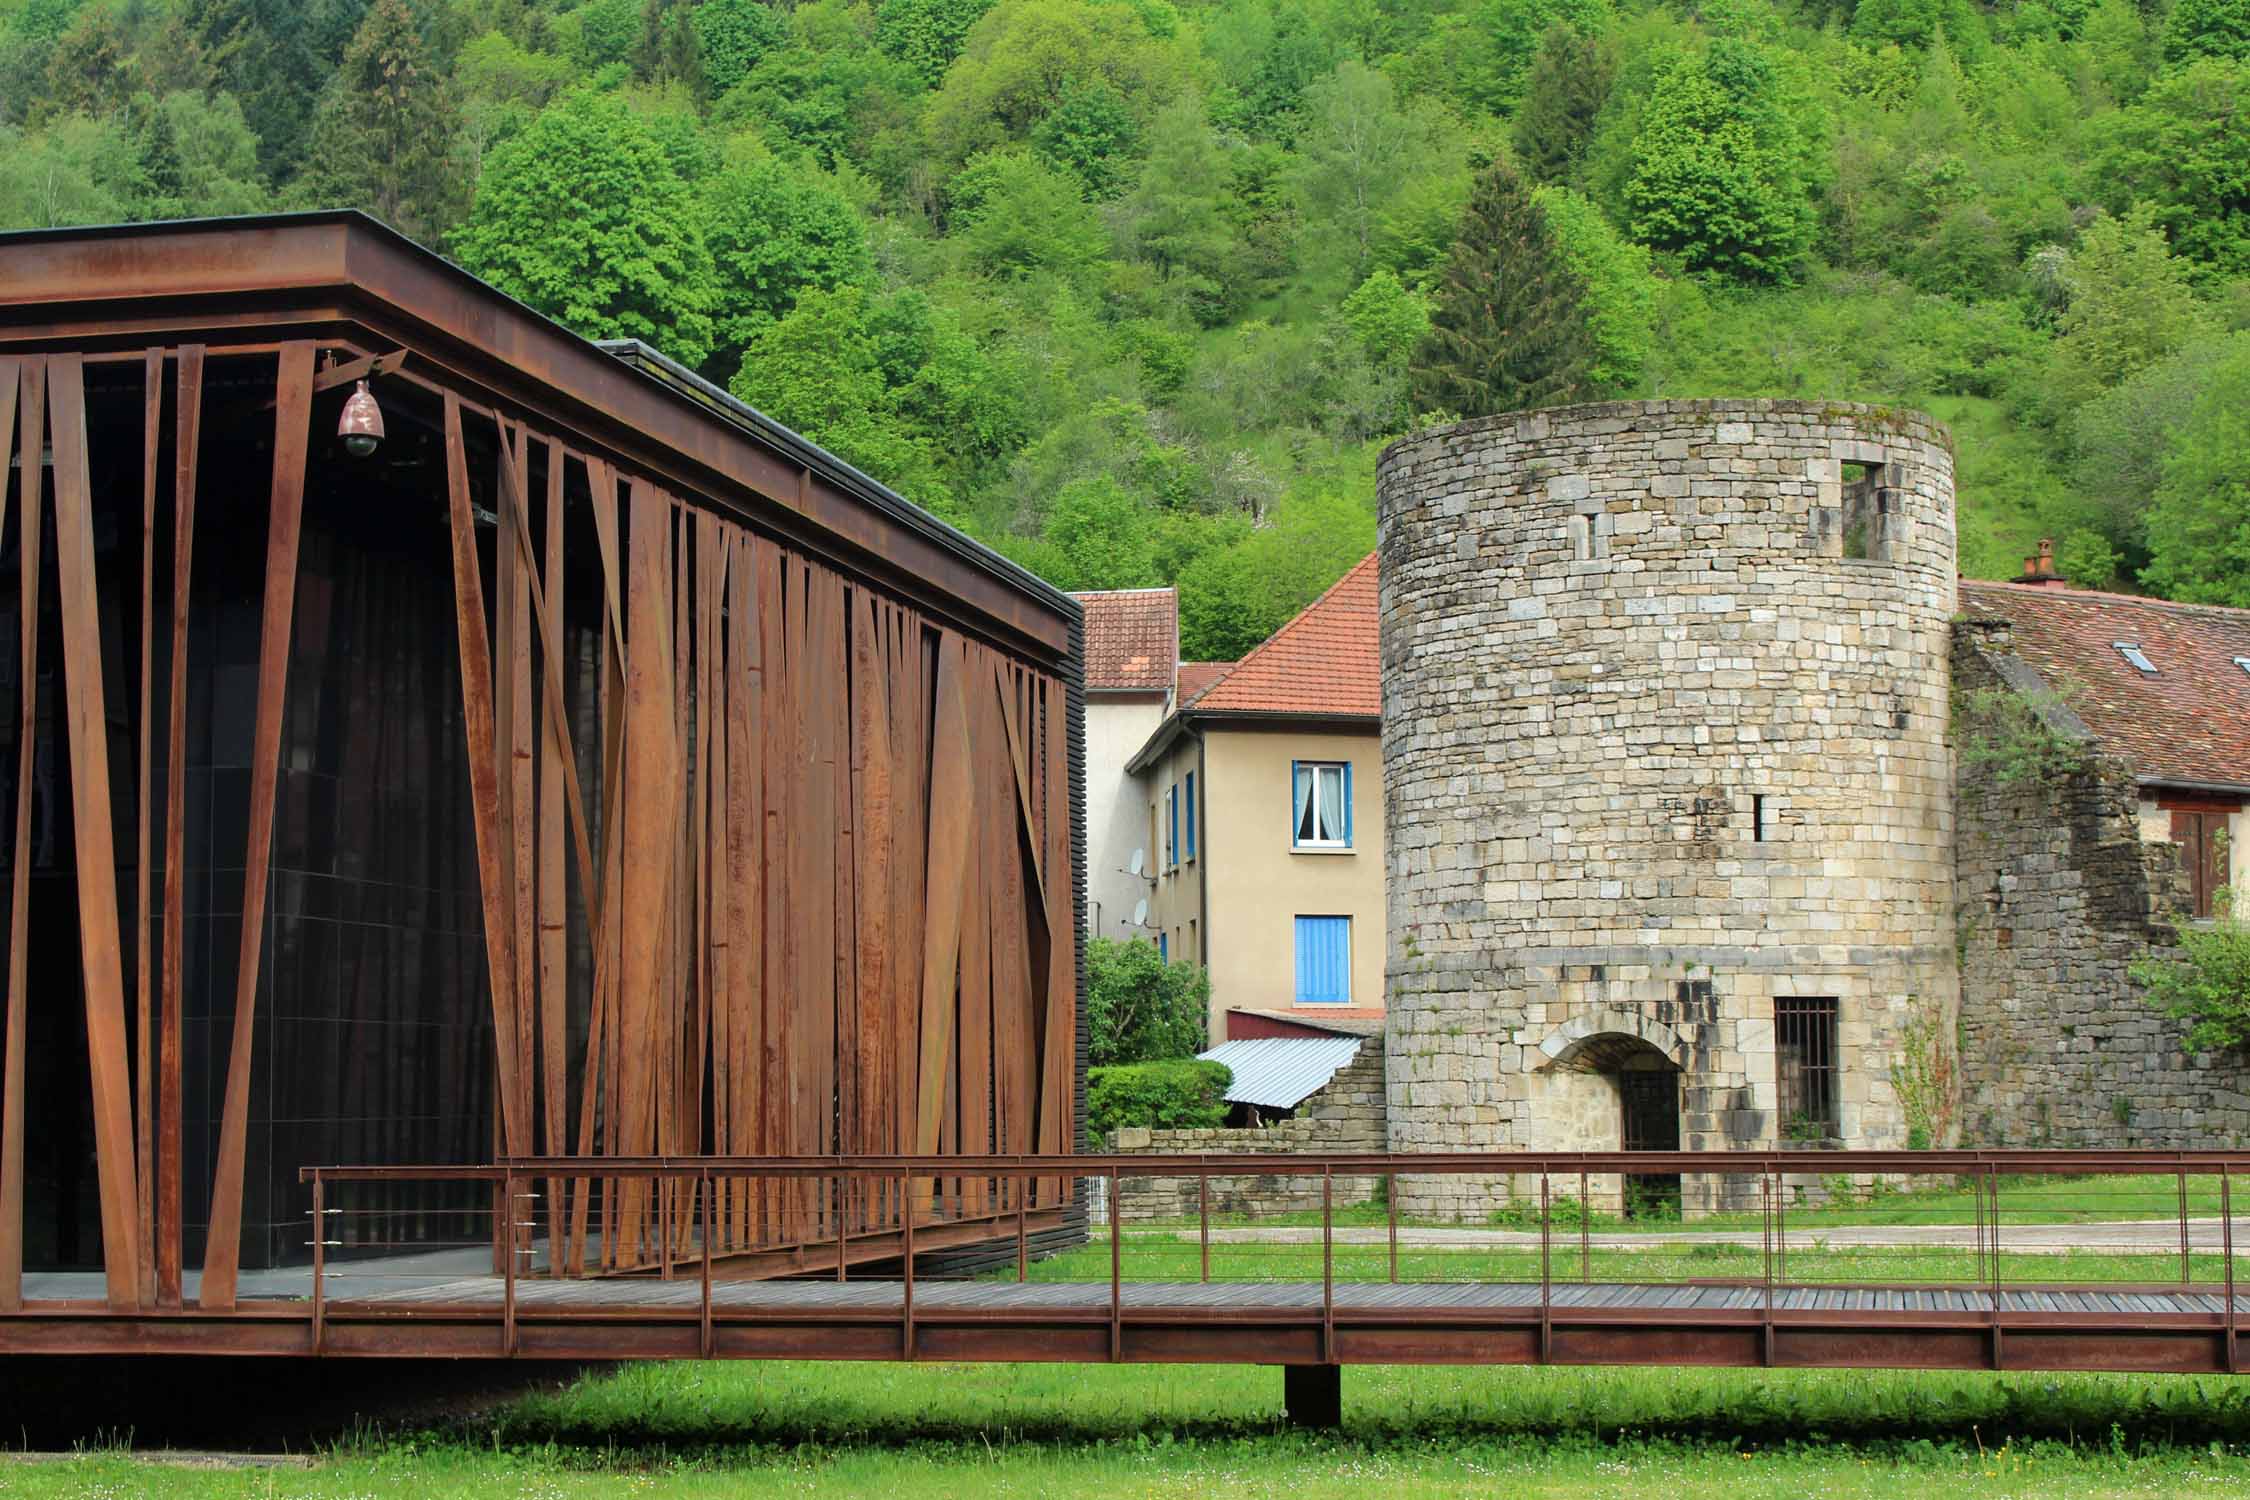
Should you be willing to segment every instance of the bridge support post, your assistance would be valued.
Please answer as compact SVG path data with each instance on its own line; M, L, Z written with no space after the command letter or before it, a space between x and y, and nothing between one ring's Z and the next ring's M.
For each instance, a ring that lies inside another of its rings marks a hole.
M1341 1426L1341 1367L1335 1364L1293 1365L1283 1365L1285 1411L1288 1424L1293 1428L1309 1430L1335 1430Z

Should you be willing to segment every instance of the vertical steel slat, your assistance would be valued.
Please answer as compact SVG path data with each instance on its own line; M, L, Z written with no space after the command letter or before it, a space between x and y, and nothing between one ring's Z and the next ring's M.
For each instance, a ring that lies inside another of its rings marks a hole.
M1109 1214L1111 1247L1110 1362L1118 1362L1121 1358L1121 1243L1120 1232L1121 1210L1118 1169L1112 1165L1109 1178Z
M847 1280L847 1229L849 1219L847 1201L850 1183L846 1174L839 1173L836 1178L835 1204L836 1232L836 1257L835 1274L837 1282L842 1283Z
M1774 1364L1775 1344L1774 1302L1776 1269L1775 1249L1777 1240L1775 1212L1777 1193L1778 1169L1770 1169L1760 1177L1765 1249L1763 1273L1761 1338L1762 1362L1767 1368Z
M1398 1227L1397 1182L1396 1173L1385 1173L1385 1192L1387 1207L1389 1279L1392 1284L1398 1283Z
M2183 1286L2192 1285L2189 1236L2187 1174L2183 1168L2178 1175L2179 1234L2180 1252L2180 1281Z
M311 1186L312 1253L312 1351L316 1356L324 1353L324 1281L326 1228L325 1221L324 1182L317 1168L313 1174ZM4 475L0 475L0 484L5 484Z
M2228 1168L2221 1167L2222 1249L2225 1261L2225 1361L2229 1374L2238 1373L2234 1263L2231 1206L2231 1174Z
M504 1264L503 1327L503 1354L512 1357L516 1352L516 1278L517 1272L516 1237L514 1223L515 1179L513 1171L502 1173L498 1181L499 1197L494 1206L495 1215L503 1227Z
M1014 1180L1017 1214L1017 1279L1020 1284L1028 1280L1027 1204L1033 1181L1027 1177L1020 1177Z
M711 1358L715 1355L712 1267L715 1214L714 1210L715 1180L707 1170L699 1178L697 1188L701 1211L702 1235L700 1306L700 1347L704 1358Z
M1992 1368L1996 1370L2004 1369L2003 1333L2000 1325L2002 1268L2001 1261L2001 1214L1998 1192L1996 1167L1988 1162L1986 1175L1991 1214L1990 1304Z
M1773 1175L1775 1268L1774 1274L1776 1285L1787 1287L1786 1192L1786 1186L1777 1167Z
M1210 1280L1210 1235L1209 1212L1209 1175L1207 1170L1198 1173L1201 1276L1201 1281L1207 1284Z
M915 1357L913 1306L914 1276L914 1230L916 1207L911 1190L912 1172L901 1175L901 1193L904 1206L902 1248L903 1271L902 1312L903 1358L911 1362Z
M1580 1173L1580 1262L1581 1284L1590 1284L1590 1230L1591 1208L1589 1175L1583 1168Z
M1322 1169L1323 1183L1323 1298L1322 1363L1335 1364L1332 1196L1332 1168L1325 1162Z
M1541 1284L1539 1358L1542 1365L1551 1362L1552 1311L1550 1181L1543 1169L1540 1182L1541 1228Z

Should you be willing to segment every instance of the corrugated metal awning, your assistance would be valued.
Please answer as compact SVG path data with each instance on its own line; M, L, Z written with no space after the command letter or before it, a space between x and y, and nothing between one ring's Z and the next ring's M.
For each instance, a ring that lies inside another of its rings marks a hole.
M1230 1103L1242 1103L1267 1108L1292 1108L1326 1085L1335 1073L1352 1061L1363 1043L1352 1037L1290 1037L1229 1041L1198 1055L1202 1059L1227 1065L1234 1075L1224 1097Z

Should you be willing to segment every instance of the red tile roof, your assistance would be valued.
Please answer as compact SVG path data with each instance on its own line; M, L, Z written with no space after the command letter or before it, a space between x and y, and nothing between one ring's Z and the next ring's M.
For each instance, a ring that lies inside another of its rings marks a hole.
M1199 696L1192 705L1197 711L1381 717L1377 555L1371 553L1319 598L1244 657Z
M1235 662L1181 662L1178 669L1177 690L1177 704L1185 707L1202 692L1235 666Z
M1080 592L1073 595L1084 607L1087 690L1164 692L1172 687L1177 658L1178 627L1176 590L1164 588Z
M2125 758L2141 780L2250 785L2250 672L2235 659L2250 659L2250 610L2186 604L2127 595L1962 580L1961 606L1971 620L2005 621L2011 626L2004 649L2037 670L2110 752ZM2138 646L2157 670L2141 673L2116 647L2120 641Z

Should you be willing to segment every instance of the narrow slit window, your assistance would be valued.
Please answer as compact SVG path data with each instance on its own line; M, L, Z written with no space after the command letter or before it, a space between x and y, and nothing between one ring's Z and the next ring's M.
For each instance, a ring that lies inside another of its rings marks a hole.
M2155 675L2158 669L2139 644L2134 642L2116 641L2114 645L2128 663L2144 674Z
M1836 997L1775 997L1775 1044L1780 1136L1784 1144L1833 1138L1841 1134L1838 1112L1838 1003Z
M1763 843L1766 839L1766 797L1762 794L1754 794L1752 798L1753 841Z
M1882 529L1884 465L1847 461L1842 464L1842 507L1839 522L1841 533L1841 556L1872 561L1882 557Z

